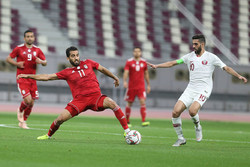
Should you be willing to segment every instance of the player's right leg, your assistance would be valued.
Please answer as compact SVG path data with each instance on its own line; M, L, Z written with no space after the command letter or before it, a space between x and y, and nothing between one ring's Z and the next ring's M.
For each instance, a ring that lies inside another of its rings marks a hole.
M132 124L130 122L131 108L131 107L133 103L134 102L130 102L128 101L126 106L125 113L128 126L130 129L132 126Z
M182 101L178 100L174 107L172 114L172 120L173 126L175 130L178 137L178 140L172 145L175 146L180 146L186 144L186 140L183 135L182 128L182 123L181 118L180 116L182 112L186 109L186 107L184 103Z
M29 95L23 98L24 99L21 104L17 111L17 116L19 123L19 127L25 129L29 129L29 128L26 123L27 118L28 116L27 117L27 112L29 112L30 113L32 108L34 104L34 100L32 98L30 94Z
M49 139L59 128L62 123L70 119L71 117L72 119L72 116L70 112L66 109L64 109L64 111L55 119L51 125L49 130L47 134L42 136L37 137L38 140L42 140Z
M127 123L129 127L132 127L132 125L130 121L131 109L133 103L135 99L136 93L135 94L135 90L132 89L132 90L128 88L125 94L124 100L128 102L127 103L126 107L125 112Z

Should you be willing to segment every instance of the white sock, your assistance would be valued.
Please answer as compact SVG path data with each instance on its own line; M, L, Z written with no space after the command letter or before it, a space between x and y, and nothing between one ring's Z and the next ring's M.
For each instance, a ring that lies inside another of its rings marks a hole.
M184 138L182 130L182 122L180 117L176 118L172 118L172 120L173 126L175 130L178 137L178 139L183 139Z
M199 127L200 126L200 122L198 112L195 116L191 117L192 120L196 127Z
M126 133L127 133L131 130L128 128L124 130L125 132Z

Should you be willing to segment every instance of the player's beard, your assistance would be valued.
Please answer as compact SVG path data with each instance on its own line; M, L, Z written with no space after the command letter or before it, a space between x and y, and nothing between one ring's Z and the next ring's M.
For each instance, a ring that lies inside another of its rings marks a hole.
M195 49L195 52L198 56L200 54L202 49L201 50L201 45L196 51Z
M76 59L74 63L74 61L70 59L71 66L72 65L76 67L80 64L80 60L77 60L76 62Z

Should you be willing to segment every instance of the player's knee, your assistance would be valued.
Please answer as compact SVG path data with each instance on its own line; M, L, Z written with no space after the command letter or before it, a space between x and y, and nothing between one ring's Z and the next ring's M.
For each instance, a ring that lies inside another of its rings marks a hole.
M107 98L106 103L108 107L112 109L116 107L117 106L116 102L109 98Z
M172 117L175 118L179 117L181 112L180 112L177 110L173 110L172 113Z
M197 113L197 111L193 110L189 110L189 115L192 117L196 115Z

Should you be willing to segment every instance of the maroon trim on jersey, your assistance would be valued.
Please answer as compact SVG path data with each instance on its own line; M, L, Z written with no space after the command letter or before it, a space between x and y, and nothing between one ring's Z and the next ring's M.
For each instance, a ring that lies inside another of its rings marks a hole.
M95 105L96 111L100 110L98 108L98 104L99 100L103 97L107 97L107 96L102 94L97 100ZM102 104L102 108L105 108L103 106Z
M80 111L78 108L78 107L71 103L68 103L68 105L69 105L75 109L75 111L76 109L79 115Z

